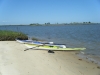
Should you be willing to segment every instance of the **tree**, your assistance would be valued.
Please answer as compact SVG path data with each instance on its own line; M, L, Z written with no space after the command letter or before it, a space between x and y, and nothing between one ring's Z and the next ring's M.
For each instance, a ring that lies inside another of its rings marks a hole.
M51 23L49 22L47 23L44 24L47 25Z
M50 22L46 23L49 24L50 24Z
M90 21L87 23L92 23Z

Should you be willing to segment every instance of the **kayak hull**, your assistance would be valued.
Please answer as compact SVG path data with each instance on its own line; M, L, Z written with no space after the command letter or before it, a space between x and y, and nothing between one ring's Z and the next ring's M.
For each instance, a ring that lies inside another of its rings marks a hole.
M34 44L41 45L41 42L32 40L24 40L16 39L17 42L24 44L28 43L29 44Z
M64 51L71 50L77 50L75 51L80 50L85 50L87 48L60 48L59 46L55 46L45 45L41 45L29 44L25 44L25 46L27 46L29 48L38 49L51 50L66 50Z
M22 43L32 43L34 41L32 40L22 40L16 39L17 42Z

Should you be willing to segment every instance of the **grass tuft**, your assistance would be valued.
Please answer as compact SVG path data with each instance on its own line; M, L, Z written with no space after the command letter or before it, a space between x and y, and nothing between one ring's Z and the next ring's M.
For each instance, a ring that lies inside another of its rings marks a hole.
M0 30L0 41L13 41L17 38L21 38L20 39L24 40L28 39L28 36L20 32L9 31L5 30Z

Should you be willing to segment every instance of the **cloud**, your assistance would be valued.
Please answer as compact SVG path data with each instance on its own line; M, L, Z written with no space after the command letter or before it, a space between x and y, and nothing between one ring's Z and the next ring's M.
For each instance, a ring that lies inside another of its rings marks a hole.
M4 22L10 22L8 21L1 21Z
M1 22L5 22L7 21L3 21Z

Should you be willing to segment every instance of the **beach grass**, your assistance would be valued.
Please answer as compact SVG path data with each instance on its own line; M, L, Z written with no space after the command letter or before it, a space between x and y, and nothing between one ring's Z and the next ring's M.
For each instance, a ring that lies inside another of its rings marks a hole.
M41 40L34 37L32 37L32 40L41 41Z
M4 30L0 30L0 41L13 41L17 38L24 39L22 40L28 39L28 36L23 33L19 32L12 31Z

